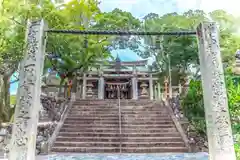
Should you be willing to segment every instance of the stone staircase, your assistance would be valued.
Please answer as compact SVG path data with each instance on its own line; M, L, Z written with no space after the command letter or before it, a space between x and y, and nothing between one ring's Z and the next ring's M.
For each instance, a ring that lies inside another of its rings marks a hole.
M96 100L92 101L88 100L77 100L73 105L68 114L52 148L51 149L52 152L67 152L90 153L117 153L121 152L126 153L149 153L172 152L187 152L188 150L180 134L177 130L174 123L171 118L166 107L154 103L154 101L144 100L132 101L134 100L121 100L121 120L119 124L119 115L118 101L114 100ZM119 125L121 123L121 135L120 132Z

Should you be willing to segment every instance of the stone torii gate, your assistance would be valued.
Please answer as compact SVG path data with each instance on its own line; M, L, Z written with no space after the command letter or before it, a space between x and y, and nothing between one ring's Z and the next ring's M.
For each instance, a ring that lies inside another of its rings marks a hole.
M236 160L233 144L233 139L229 115L227 97L225 86L223 69L221 59L217 25L212 22L202 22L197 28L197 33L199 48L199 55L201 67L203 89L204 95L204 103L206 118L208 140L210 160ZM41 74L43 70L45 46L45 34L46 26L43 20L39 21L29 22L26 37L27 35L27 47L25 57L21 64L19 88L18 89L17 106L16 104L14 123L9 156L9 160L35 160L35 152L37 129L38 117L40 102L40 96Z

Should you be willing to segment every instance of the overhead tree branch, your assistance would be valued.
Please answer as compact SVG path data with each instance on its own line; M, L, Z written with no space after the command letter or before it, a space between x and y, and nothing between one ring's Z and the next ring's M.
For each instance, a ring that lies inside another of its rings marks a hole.
M14 21L16 24L23 26L24 28L25 26L16 20L12 17L10 18L7 19Z
M10 82L10 84L11 84L15 83L19 81L19 79L17 79L15 80Z

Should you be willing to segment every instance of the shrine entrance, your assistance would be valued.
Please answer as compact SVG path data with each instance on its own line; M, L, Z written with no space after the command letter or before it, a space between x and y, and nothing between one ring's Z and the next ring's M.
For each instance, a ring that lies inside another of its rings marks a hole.
M109 79L108 79L105 84L105 94L104 98L107 99L118 99L120 96L120 99L130 99L132 98L131 91L131 87L132 89L130 82L130 80L126 79L120 79L122 80L118 79L117 82L115 78L115 80Z
M107 31L65 30L60 30L48 29L43 20L39 21L28 21L26 39L26 53L20 67L19 86L13 126L12 129L12 138L10 143L9 160L35 160L35 152L38 122L38 118L41 104L40 103L41 87L42 81L41 81L44 63L46 39L45 33L55 33L95 35L117 35L124 36L139 35L166 36L197 35L198 39L201 74L203 89L207 134L208 135L209 157L212 160L218 160L223 159L236 160L234 149L234 143L232 134L231 123L228 110L228 106L227 95L225 86L224 73L221 57L219 41L219 33L217 24L213 22L207 22L205 21L198 26L196 31L157 32L118 31ZM123 93L124 89L117 89L115 92L109 81L109 83L105 86L111 87L104 91L108 97L116 98L116 96L109 96L108 94L120 91ZM132 88L136 92L136 77L133 77L132 81L132 85L122 85L123 81L115 85L119 87ZM130 89L124 97L129 97ZM136 99L137 95L132 93L134 99ZM73 74L73 71L68 72L68 74ZM173 119L177 120L176 117L172 117ZM169 104L168 100L164 101ZM104 84L102 88L104 89Z

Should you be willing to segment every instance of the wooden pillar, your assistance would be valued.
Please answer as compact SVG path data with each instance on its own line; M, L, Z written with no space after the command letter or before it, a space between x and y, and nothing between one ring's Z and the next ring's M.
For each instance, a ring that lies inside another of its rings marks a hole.
M35 156L36 140L40 106L41 82L41 75L43 70L45 46L44 37L44 33L45 25L43 20L40 21L28 22L27 31L27 40L26 53L23 60L20 65L19 85L17 97L17 102L15 110L13 130L12 131L12 136L9 155L9 160L35 160Z
M200 24L197 28L198 41L199 47L199 53L201 73L202 82L203 88L205 113L207 130L209 151L210 160L236 160L234 149L233 144L234 146L233 139L230 118L229 119L228 103L224 78L224 74L221 57L219 42L219 38L218 31L216 23L210 22L205 22Z

